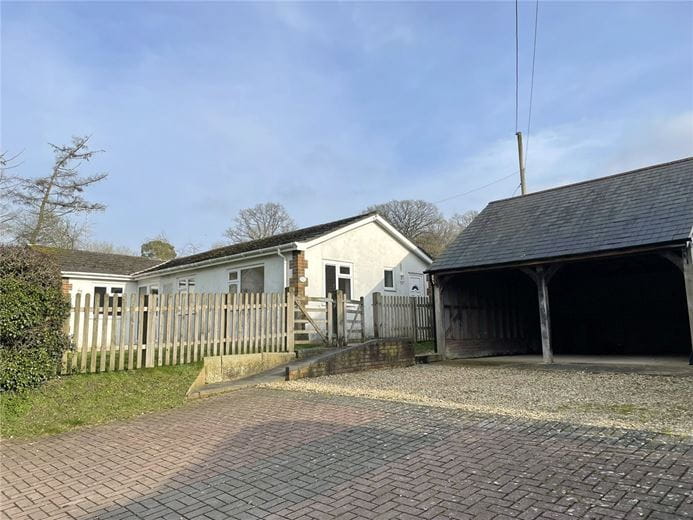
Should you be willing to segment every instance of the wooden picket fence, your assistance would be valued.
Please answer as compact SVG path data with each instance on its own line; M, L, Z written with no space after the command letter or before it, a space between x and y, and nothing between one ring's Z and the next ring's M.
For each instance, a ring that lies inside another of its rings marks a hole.
M432 301L426 297L384 295L376 291L373 295L373 306L374 334L376 338L391 338L400 337L411 338L414 342L435 340L433 310Z
M65 354L62 361L61 373L90 373L189 363L193 363L209 355L294 351L293 318L294 298L291 293L234 294L216 293L211 294L117 295L102 297L98 294L77 294L72 304L71 314L64 327L71 336L74 349Z

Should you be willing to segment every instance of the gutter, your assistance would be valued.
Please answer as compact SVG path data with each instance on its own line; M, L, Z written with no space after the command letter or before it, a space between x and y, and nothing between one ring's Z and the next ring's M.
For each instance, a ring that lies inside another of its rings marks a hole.
M74 271L61 271L61 276L72 279L80 279L103 280L131 282L135 281L131 275L114 274L102 273L84 272Z
M173 273L182 272L203 267L208 267L236 260L261 256L265 256L283 249L287 251L291 250L300 249L299 244L295 242L281 246L274 246L217 258L209 259L196 262L152 271L144 270L132 274L134 280L141 280L152 277L161 276Z

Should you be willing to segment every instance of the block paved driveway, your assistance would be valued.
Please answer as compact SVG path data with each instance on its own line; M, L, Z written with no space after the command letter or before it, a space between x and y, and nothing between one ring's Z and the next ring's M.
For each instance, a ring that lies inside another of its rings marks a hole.
M477 415L450 410L389 402L262 389L250 389L193 403L179 409L28 442L2 441L2 517L10 519L39 518L253 519L452 518L685 518L693 516L693 442L640 432L627 432Z

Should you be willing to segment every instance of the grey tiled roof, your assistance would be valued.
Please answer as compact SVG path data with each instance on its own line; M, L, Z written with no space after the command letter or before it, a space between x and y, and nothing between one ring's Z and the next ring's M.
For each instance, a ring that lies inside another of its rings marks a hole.
M429 268L431 272L515 263L673 242L684 242L691 238L693 227L693 156L685 159L508 199L491 202Z
M160 264L162 260L155 260L143 257L78 250L65 249L36 245L32 247L36 250L49 255L56 261L62 271L107 274L128 275Z
M299 242L308 241L319 237L375 214L375 211L343 219L279 234L265 238L231 245L183 257L173 259L148 270L150 272L196 263L202 261L216 259L243 253L247 253L271 247L277 247Z

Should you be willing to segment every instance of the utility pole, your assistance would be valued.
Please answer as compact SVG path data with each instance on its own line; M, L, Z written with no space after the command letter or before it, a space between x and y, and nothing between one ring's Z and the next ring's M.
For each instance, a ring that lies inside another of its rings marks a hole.
M522 133L518 131L516 133L518 144L519 165L520 171L520 180L521 194L526 195L525 167L524 162L523 143L522 138Z

